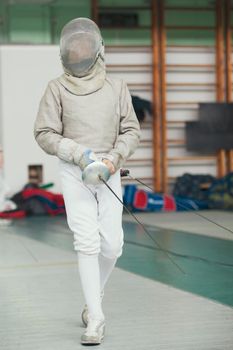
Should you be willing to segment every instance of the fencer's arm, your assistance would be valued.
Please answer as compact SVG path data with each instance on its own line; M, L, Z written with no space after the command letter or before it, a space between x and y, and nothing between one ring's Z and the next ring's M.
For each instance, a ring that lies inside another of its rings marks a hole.
M47 153L51 155L54 155L65 161L72 163L78 164L80 160L82 155L87 149L86 147L77 143L71 139L62 137L63 130L62 117L62 108L60 100L60 93L58 87L52 82L50 82L47 87L46 91L41 100L36 120L34 126L34 135L37 142L42 149Z
M122 82L120 98L120 120L119 131L118 136L113 149L108 153L110 156L109 158L113 163L116 169L119 169L125 162L134 152L139 145L140 137L140 126L132 104L132 99L126 84L123 80Z

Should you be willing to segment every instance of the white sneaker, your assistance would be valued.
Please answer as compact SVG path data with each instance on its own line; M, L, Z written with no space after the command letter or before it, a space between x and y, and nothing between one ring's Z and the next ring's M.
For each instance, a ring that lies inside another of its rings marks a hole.
M100 320L94 319L89 318L87 327L84 333L81 338L81 344L86 345L100 345L104 338L105 326L105 321L104 319Z
M87 305L85 305L81 315L82 321L85 327L87 327L89 318L89 314ZM104 292L105 291L101 292L101 303L104 295Z

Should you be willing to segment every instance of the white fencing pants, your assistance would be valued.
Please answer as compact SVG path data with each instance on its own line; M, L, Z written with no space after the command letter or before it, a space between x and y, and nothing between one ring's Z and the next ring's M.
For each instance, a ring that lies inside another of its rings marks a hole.
M102 184L95 186L90 185L88 186L84 185L81 178L82 173L79 167L60 160L60 171L63 193L67 216L67 221L70 228L74 235L74 248L78 253L78 258L80 278L85 299L88 307L89 315L92 319L103 319L104 315L102 309L100 295L113 269L117 259L122 254L123 240L122 217L122 205L106 186ZM120 171L118 171L110 177L108 184L118 196L122 199L122 192L120 175Z
M62 189L64 198L67 216L67 221L70 228L74 235L74 249L85 254L95 254L100 253L105 257L111 259L117 258L122 254L123 240L122 217L122 205L108 188L103 184L93 186L84 184L81 177L82 175L80 168L77 166L60 160L60 172L62 185ZM115 172L108 181L109 185L122 201L122 189L121 184L120 171Z

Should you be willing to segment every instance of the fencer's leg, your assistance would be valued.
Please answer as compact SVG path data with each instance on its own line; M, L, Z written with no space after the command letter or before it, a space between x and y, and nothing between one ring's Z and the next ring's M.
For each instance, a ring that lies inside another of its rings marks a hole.
M99 203L99 214L98 218L100 227L101 243L101 250L99 256L100 275L100 279L101 291L103 291L106 284L113 270L115 265L118 258L122 253L123 242L122 213L123 209L122 205L109 190L105 185L100 185L97 190L97 194ZM108 182L109 185L118 196L122 200L122 189L121 184L120 171L115 173L115 174L111 176Z
M94 188L85 186L82 181L82 173L78 166L62 161L60 161L60 174L63 194L67 217L67 222L70 229L73 233L74 239L74 249L88 254L95 254L99 253L100 249L99 224L98 221L98 211Z
M88 306L89 317L93 319L104 319L104 316L101 305L100 288L100 274L99 269L98 254L90 255L84 254L78 251L78 261L80 278L87 306Z
M81 343L85 345L97 345L101 343L104 337L105 327L105 321L101 306L100 287L99 265L98 260L98 254L93 255L89 255L78 252L78 256L79 270L81 282L85 296L87 307L88 312L87 327L84 332L81 338Z
M113 270L117 260L117 258L108 258L104 256L100 253L99 256L99 260L100 278L100 288L102 295L104 292L104 288Z
M99 214L98 219L100 227L101 243L101 251L99 255L100 280L101 298L102 299L104 292L104 288L113 270L116 263L117 259L122 253L123 240L122 219L122 206L118 204L117 200L115 198L108 189L104 185L100 185L97 189L97 197L99 205ZM110 177L109 183L120 198L122 198L122 192L120 180L120 175L119 173ZM87 307L85 307L82 313L82 319L85 326L87 326L89 317L89 311Z

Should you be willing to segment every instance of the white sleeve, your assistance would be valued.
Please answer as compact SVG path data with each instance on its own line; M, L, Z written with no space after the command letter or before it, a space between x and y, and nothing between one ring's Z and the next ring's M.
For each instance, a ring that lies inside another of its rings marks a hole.
M86 150L86 147L78 143L71 139L63 137L62 109L59 88L52 82L50 82L40 102L39 110L37 116L34 126L34 135L37 142L42 149L47 153L51 155L54 155L65 161L72 163L78 164L83 152Z
M108 153L109 158L117 169L121 167L124 163L134 152L139 144L140 136L140 126L132 104L132 100L126 82L122 81L120 96L120 118L119 133L113 149Z

